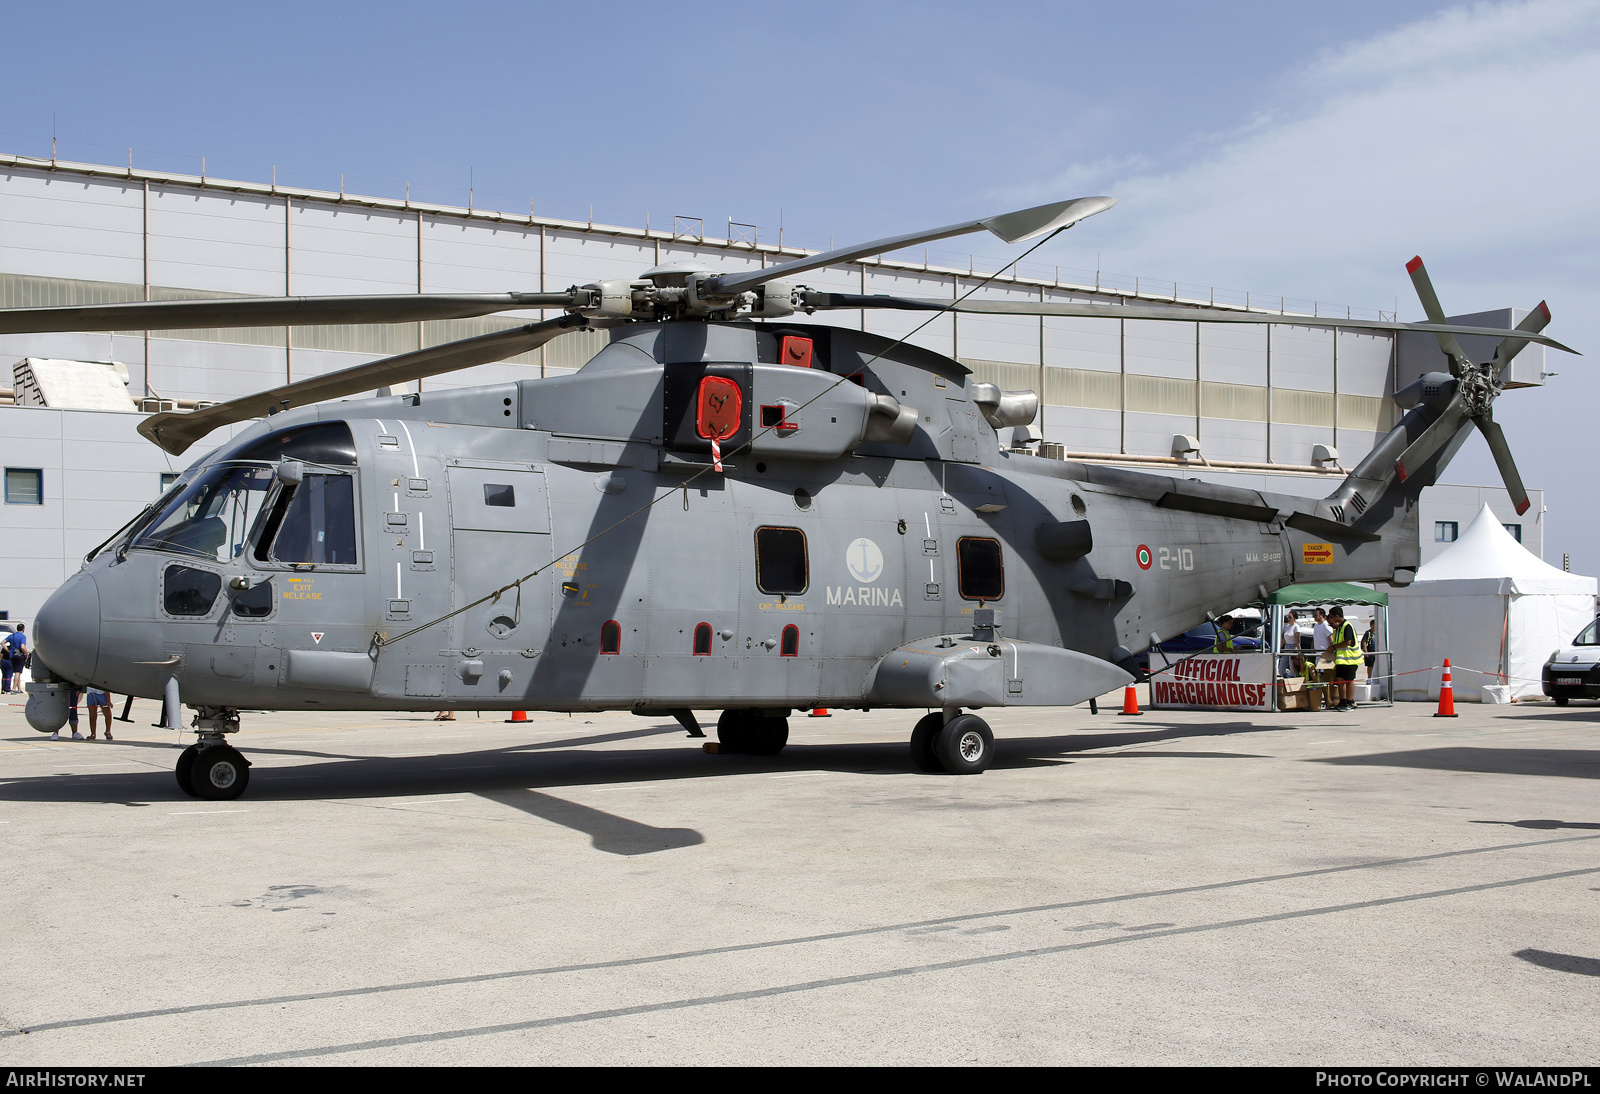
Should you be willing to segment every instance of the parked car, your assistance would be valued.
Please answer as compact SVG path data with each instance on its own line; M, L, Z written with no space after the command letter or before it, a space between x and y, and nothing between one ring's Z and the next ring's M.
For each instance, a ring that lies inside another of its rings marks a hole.
M1159 648L1165 655L1167 661L1173 661L1199 653L1211 652L1216 648L1217 626L1208 621L1174 638L1163 641ZM1244 620L1245 626L1238 628L1233 637L1233 651L1241 653L1248 652L1258 652L1263 648L1259 637L1260 619ZM1138 655L1138 662L1145 671L1149 671L1150 655L1147 651ZM1251 629L1255 631L1253 635L1244 632Z
M1544 664L1542 672L1542 691L1558 705L1566 705L1571 698L1600 698L1600 617L1582 630L1570 643L1553 652Z

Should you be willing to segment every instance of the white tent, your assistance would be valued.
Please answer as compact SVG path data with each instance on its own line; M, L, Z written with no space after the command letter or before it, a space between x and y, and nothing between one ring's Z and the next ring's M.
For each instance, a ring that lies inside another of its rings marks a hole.
M1571 641L1596 615L1597 578L1564 572L1540 560L1513 538L1486 504L1455 544L1419 569L1412 585L1392 591L1389 617L1395 668L1397 675L1393 697L1401 701L1437 701L1440 688L1440 671L1417 671L1451 660L1456 701L1480 701L1482 684L1510 684L1514 699L1542 695L1540 672L1550 653Z

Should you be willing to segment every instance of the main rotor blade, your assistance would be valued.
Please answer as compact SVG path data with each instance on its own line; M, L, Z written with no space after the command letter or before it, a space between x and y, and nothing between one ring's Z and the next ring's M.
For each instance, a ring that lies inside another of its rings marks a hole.
M1430 323L1437 326L1447 324L1447 319L1420 256L1415 256L1406 264L1407 271L1411 278L1416 292ZM1435 331L1435 335L1441 348L1449 360L1452 374L1459 377L1471 363L1452 333Z
M137 428L141 434L175 456L218 427L263 416L278 410L358 394L389 385L500 360L534 349L570 330L616 325L614 321L588 321L578 316L566 316L381 359L257 393L191 412L163 412L148 417Z
M1381 331L1410 330L1426 333L1449 333L1505 338L1514 336L1573 354L1579 352L1536 332L1454 324L1424 324L1233 311L1090 304L981 300L969 300L954 304L950 300L805 291L801 295L801 307L820 310L871 308L926 311L950 310L966 313L1221 323L1265 324Z
M331 325L410 322L482 316L510 310L569 307L575 302L572 292L555 293L440 294L259 298L247 297L0 309L0 334L62 332Z
M1507 335L1497 347L1493 363L1496 373L1501 372L1510 362L1528 343L1531 339ZM1542 331L1549 321L1551 317L1547 304L1542 300L1517 326L1516 330L1537 333Z
M745 273L721 275L710 279L702 294L730 294L745 291L775 279L941 239L986 229L1007 243L1016 243L1066 227L1113 206L1115 198L1098 196L1069 200L913 233L876 240L856 246L833 250Z
M1530 502L1512 455L1501 428L1489 413L1473 420L1487 442L1518 515L1522 515L1530 507Z

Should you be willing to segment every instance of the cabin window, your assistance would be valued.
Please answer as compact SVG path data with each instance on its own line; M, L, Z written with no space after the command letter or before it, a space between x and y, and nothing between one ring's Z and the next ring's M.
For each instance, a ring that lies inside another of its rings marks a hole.
M165 572L163 580L163 604L167 614L175 616L204 616L209 613L221 588L221 576L213 572L182 566L171 566Z
M621 635L620 624L614 620L609 620L602 625L600 635L600 652L604 655L613 655L620 654Z
M288 497L286 509L281 497L261 541L266 544L273 530L269 524L282 512L281 525L272 541L270 560L281 563L327 565L356 565L356 529L353 478L347 475L308 474Z
M486 505L496 507L515 507L514 486L507 484L486 484L483 487Z
M693 655L702 656L710 655L712 644L712 632L709 624L702 622L695 627L693 639Z
M258 618L268 616L272 609L272 585L270 579L255 584L235 597L232 606L233 613L237 616L248 618Z
M796 657L798 653L799 638L797 625L790 624L784 627L781 638L780 649L780 657Z
M757 585L761 592L771 594L801 594L808 588L808 566L806 537L802 530L795 528L761 527L755 532Z
M985 601L999 600L1004 594L1003 558L1001 546L996 539L979 537L963 537L958 540L957 551L960 596L966 599Z

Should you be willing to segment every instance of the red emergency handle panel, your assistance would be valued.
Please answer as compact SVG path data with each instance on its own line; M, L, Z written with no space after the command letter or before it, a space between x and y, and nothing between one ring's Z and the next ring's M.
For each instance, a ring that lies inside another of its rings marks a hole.
M813 342L811 338L799 336L782 336L780 348L780 362L788 366L812 368Z
M742 393L737 383L730 379L718 376L708 376L701 379L696 397L696 422L698 436L704 439L722 441L734 436L742 426Z

